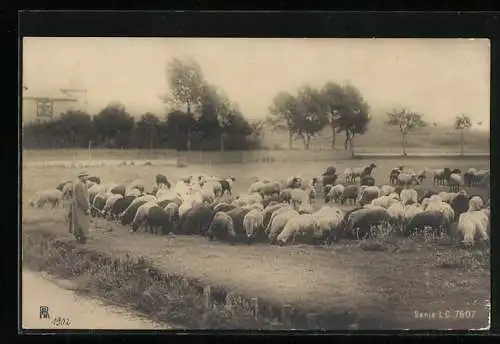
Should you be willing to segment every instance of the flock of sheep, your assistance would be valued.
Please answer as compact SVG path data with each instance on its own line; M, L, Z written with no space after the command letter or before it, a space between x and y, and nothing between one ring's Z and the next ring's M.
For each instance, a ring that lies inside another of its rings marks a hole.
M319 244L335 242L342 238L358 239L373 236L373 228L380 225L398 235L407 236L424 229L459 237L464 244L471 245L477 240L488 240L490 223L490 205L478 196L468 195L464 190L457 192L457 186L463 185L460 169L446 168L432 171L427 168L417 173L400 166L389 173L389 184L378 187L372 175L375 163L358 168L345 169L343 178L339 178L335 167L330 167L321 175L306 181L296 176L283 180L259 178L250 185L247 192L236 197L232 196L232 186L236 181L234 177L224 178L202 174L196 174L179 179L172 185L165 175L156 175L156 186L149 192L145 192L143 180L136 180L122 184L112 183L102 183L99 177L91 177L87 180L91 215L119 222L134 232L144 226L146 231L157 234L203 235L210 240L251 242L264 241L281 245L298 241ZM33 207L42 207L46 204L63 205L62 201L71 197L73 186L72 181L64 181L54 189L39 191L30 202ZM420 183L431 175L434 185L449 185L450 192L435 192L412 187ZM471 169L464 174L464 179L469 186L483 179L490 171ZM348 202L355 207L348 210L343 206ZM325 201L318 210L318 205L321 198Z

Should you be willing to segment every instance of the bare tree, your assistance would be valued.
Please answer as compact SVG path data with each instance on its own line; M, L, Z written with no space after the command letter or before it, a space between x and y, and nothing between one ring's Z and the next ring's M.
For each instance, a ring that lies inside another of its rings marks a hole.
M387 125L398 126L400 130L402 138L402 143L403 155L406 156L407 154L406 149L407 144L406 140L408 133L418 128L426 126L426 122L422 119L423 115L411 111L405 108L398 110L393 110L387 114L388 118Z
M471 119L467 115L463 114L462 115L456 116L454 124L455 129L460 131L460 138L461 146L460 151L462 156L464 153L464 135L465 131L469 129L472 125Z

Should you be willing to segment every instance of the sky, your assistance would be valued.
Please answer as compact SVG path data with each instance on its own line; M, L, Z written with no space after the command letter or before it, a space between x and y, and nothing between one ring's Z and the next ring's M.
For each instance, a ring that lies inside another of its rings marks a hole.
M201 65L206 80L223 89L232 101L238 104L244 115L251 119L265 118L275 95L282 91L294 92L305 84L319 88L327 82L348 83L358 88L370 106L374 115L380 115L395 107L405 107L423 114L430 122L451 123L456 115L464 113L470 116L474 123L482 122L485 129L489 128L490 106L490 45L488 39L374 39L300 38L118 38L44 38L31 37L23 39L23 84L33 93L43 93L66 86L75 75L88 90L88 111L94 114L114 100L124 104L133 116L149 111L161 116L166 112L158 96L167 92L166 65L174 57L191 57Z

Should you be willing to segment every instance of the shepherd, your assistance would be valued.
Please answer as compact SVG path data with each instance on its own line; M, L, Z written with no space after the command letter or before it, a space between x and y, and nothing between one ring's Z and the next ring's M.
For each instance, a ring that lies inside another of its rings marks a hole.
M69 219L69 232L74 235L78 243L85 244L89 233L89 210L90 206L88 196L88 192L86 183L87 173L82 171L78 175L78 179L74 184L73 189L72 200L68 217Z

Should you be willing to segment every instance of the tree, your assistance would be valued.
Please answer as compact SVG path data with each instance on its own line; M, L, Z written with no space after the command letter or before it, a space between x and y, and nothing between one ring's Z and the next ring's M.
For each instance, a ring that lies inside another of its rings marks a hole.
M462 156L464 153L464 132L470 128L472 127L472 122L469 116L462 114L463 115L456 116L454 124L454 126L456 130L460 130L460 135L461 147L460 151Z
M408 133L418 128L424 127L428 124L423 120L423 115L409 110L405 108L398 110L394 109L387 114L388 118L387 124L393 126L398 126L400 130L402 139L402 143L403 155L405 156L407 155L406 148L406 138Z
M188 137L190 133L191 128L194 126L195 120L192 113L189 114L179 110L175 110L166 115L165 123L167 136L170 143L178 150L183 150L188 148Z
M160 137L159 135L161 123L158 117L151 113L144 113L136 123L136 135L138 146L138 148L147 148L150 150L159 146L159 141Z
M303 86L298 92L297 100L298 102L297 106L291 109L296 134L303 139L305 150L310 149L310 139L323 129L328 122L328 119L326 115L326 110L322 94L309 86Z
M291 150L293 145L293 141L295 132L295 125L293 117L293 111L298 105L297 99L294 96L287 92L282 92L275 96L272 104L269 109L270 115L267 119L266 122L271 125L274 130L281 129L285 129L288 131L289 139L289 149Z
M331 148L335 150L336 139L336 135L338 123L342 112L344 110L345 94L343 87L337 84L332 82L328 82L322 89L322 93L324 98L324 102L328 116L328 119L332 132Z
M350 85L342 86L343 92L342 104L337 109L338 112L336 122L337 133L345 132L345 137L344 148L346 151L349 147L353 157L355 155L354 148L354 139L356 135L363 135L368 129L368 125L371 119L369 115L369 106L360 93L358 89Z
M122 148L134 146L131 139L135 125L135 120L127 111L123 105L119 103L111 103L100 112L100 113L95 116L93 121L98 137L98 142L109 148Z
M191 59L182 60L174 57L167 65L167 78L171 93L163 98L164 103L177 104L182 104L186 105L186 114L191 117L192 106L199 104L200 98L204 88L205 80L199 64L195 61ZM191 149L191 129L189 129L187 140L188 149Z
M91 117L87 113L79 111L68 111L53 123L59 128L59 133L63 135L63 141L65 142L65 146L82 148L87 147L92 138L93 132L93 123Z

